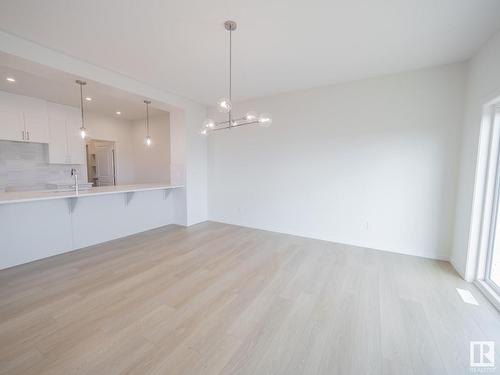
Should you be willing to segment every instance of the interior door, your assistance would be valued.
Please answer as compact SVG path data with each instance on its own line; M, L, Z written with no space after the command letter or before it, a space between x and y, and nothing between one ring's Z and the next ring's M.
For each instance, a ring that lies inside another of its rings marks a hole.
M114 154L114 144L110 142L96 142L95 145L96 173L96 178L95 182L96 186L111 186L115 185L115 177Z

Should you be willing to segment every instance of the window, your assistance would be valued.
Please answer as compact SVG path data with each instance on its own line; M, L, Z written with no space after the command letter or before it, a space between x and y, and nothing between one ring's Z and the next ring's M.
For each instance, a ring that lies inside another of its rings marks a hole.
M500 291L500 246L499 241L495 238L493 245L489 252L488 256L487 269L486 271L487 281L490 282L491 286L496 288L499 293ZM499 226L499 220L495 227L495 234L500 233ZM498 211L497 214L498 217Z
M497 308L500 309L500 98L484 106L478 154L478 163L476 171L476 191L474 199L474 208L479 212L477 224L475 224L478 234L476 262L477 266L476 271L477 284Z
M495 147L496 155L491 155L496 158L494 178L495 182L491 213L492 216L490 222L488 246L486 250L486 254L485 269L483 273L483 279L500 296L500 212L500 165L499 161L500 149L496 148ZM500 121L500 108L499 108L494 119L495 123ZM500 126L499 122L496 126L496 127Z

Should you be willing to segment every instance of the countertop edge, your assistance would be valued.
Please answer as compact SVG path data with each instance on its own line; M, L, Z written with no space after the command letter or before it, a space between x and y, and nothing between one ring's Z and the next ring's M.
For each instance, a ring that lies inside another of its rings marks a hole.
M0 205L5 204L10 204L58 199L79 198L104 195L130 193L146 191L175 189L184 187L184 185L170 185L152 184L148 186L147 184L139 184L135 185L123 185L123 189L118 186L109 191L109 187L96 187L89 190L80 191L78 195L73 192L59 192L55 191L51 192L38 191L34 192L12 192L0 193ZM5 196L12 195L9 199ZM21 195L27 195L24 197ZM16 196L22 196L17 198Z

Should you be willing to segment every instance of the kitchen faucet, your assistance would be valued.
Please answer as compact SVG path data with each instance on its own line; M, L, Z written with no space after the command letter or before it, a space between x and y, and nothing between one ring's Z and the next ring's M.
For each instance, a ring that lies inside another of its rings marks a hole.
M79 194L78 185L78 177L77 170L74 168L72 168L71 171L71 176L75 177L74 178L75 184L75 195L77 195Z

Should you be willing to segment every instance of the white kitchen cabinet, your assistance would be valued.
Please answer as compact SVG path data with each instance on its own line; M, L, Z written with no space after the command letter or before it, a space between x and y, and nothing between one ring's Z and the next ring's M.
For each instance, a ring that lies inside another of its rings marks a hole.
M49 137L49 133L46 101L40 99L7 93L0 91L0 139L18 141L44 143L48 143Z
M49 141L49 130L47 112L40 112L36 113L32 112L24 112L24 118L25 138L24 140L29 142L48 143Z
M81 125L80 122L76 122L73 120L67 120L66 124L67 138L68 142L67 145L69 160L70 164L85 164L85 157L84 153L85 145L84 141L81 137L80 133L80 129Z
M22 141L25 137L25 133L23 113L21 111L9 110L0 109L0 139L5 140Z
M49 148L49 163L56 164L85 164L85 146L84 141L80 135L80 125L78 109L77 108L51 103L49 103L48 112L49 110L49 127L50 131Z
M80 112L78 108L53 103L40 99L23 96L0 91L0 139L15 141L45 143L49 143L49 163L56 164L85 164L85 145L83 140L80 136Z
M66 120L62 117L49 117L49 127L50 131L49 146L49 163L56 164L64 164L68 163L67 141L66 132Z
M31 113L15 110L0 110L0 139L6 140L30 142L44 143L48 143L49 139L49 131L46 113Z

